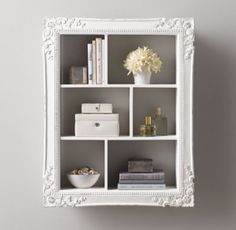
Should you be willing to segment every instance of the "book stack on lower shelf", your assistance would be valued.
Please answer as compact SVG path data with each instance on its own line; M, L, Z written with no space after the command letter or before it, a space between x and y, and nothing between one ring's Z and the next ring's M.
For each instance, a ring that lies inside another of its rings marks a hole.
M165 181L165 175L163 171L163 170L158 169L154 169L152 160L150 159L131 159L129 160L128 161L128 172L123 172L119 174L119 178L118 189L121 190L153 190L164 189L166 188Z

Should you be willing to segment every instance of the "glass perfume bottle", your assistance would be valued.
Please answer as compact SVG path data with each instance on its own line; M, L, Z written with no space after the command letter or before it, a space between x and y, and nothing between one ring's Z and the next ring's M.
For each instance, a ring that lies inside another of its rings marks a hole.
M156 125L154 124L152 124L152 120L151 116L146 116L145 119L145 123L144 125L140 125L140 135L143 136L156 136Z
M157 134L158 135L167 135L167 118L162 115L162 112L160 107L157 107L157 109L155 117L155 123L157 131L156 130Z

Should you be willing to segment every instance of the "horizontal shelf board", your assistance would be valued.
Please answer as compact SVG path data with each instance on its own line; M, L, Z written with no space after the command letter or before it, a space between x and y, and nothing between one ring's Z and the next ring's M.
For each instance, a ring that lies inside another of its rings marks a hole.
M131 138L129 136L125 136L111 137L85 137L69 136L63 136L62 135L61 140L102 140L113 139L111 140L115 139L113 140L120 139L127 139Z
M74 195L82 193L88 193L92 194L95 193L112 194L118 194L130 193L134 194L147 193L175 193L178 191L176 187L174 186L168 186L164 189L154 190L119 190L116 188L107 188L109 189L95 187L86 189L70 188L68 188L60 189L60 193L63 194L72 194Z
M119 31L108 30L104 31L105 30L99 30L98 32L90 31L81 31L83 30L77 31L75 30L71 31L67 30L69 31L63 30L65 31L59 32L63 35L79 35L77 36L86 35L102 35L106 36L113 35L111 36L120 35L124 35L124 33ZM127 31L126 30L125 35L138 35L136 36L143 35L150 35L157 36L166 35L173 36L178 34L178 31L172 31L160 30L159 29L158 34L156 30L151 30L149 31L144 31L146 32L140 31ZM100 19L87 19L85 20L90 21L98 20ZM157 20L156 18L152 20ZM120 21L122 20L118 20L116 21ZM134 19L133 21L135 21Z
M72 88L131 88L129 87L138 88L177 88L177 85L175 84L155 84L143 85L125 84L111 84L97 85L79 84L61 84L61 88L63 89L64 87L65 89Z
M166 186L166 188L165 189L151 190L119 190L116 188L108 188L108 192L113 193L120 193L127 192L125 193L133 192L131 193L137 192L137 193L156 192L154 193L158 192L162 193L169 192L176 192L177 190L178 189L174 186Z
M135 136L130 139L134 140L177 140L177 136L175 135L166 135L164 136L153 136L149 137Z
M85 189L73 188L64 188L60 189L60 193L64 193L68 194L68 193L72 194L81 193L93 193L102 192L106 191L105 188L101 187L94 187Z
M156 136L150 137L134 136L135 137L127 136L109 137L85 137L67 136L63 136L62 135L61 140L177 140L177 136L175 135L167 135L165 136Z
M61 84L61 88L128 88L132 85L125 85L127 84L121 85L123 84L111 85L106 85L108 84L100 85L93 85L83 84L85 85L81 84Z
M133 88L177 88L177 84L150 84L148 85L133 85Z

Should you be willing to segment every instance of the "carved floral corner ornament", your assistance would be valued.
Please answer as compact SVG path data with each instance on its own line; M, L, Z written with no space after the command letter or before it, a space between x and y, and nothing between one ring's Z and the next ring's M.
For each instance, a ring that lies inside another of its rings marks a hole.
M152 197L152 201L156 203L158 207L159 206L166 207L166 206L179 207L193 207L194 205L194 184L193 179L194 181L194 176L190 166L185 166L184 171L184 177L183 188L181 192L181 194L173 195L174 196L169 196L162 198L156 196Z
M45 207L57 207L55 206L62 207L76 207L81 206L82 203L86 201L87 198L83 196L82 196L78 198L77 197L73 198L73 197L69 195L59 194L56 190L54 177L53 172L53 167L49 167L46 172L44 177L43 194L43 203Z
M54 56L54 50L55 36L55 32L61 30L72 30L81 29L85 27L86 23L79 18L69 18L60 17L56 18L45 18L43 22L44 29L43 32L43 43L44 41L43 47L45 54L48 60L53 60Z
M160 29L179 30L183 30L184 42L184 57L186 60L191 58L193 54L194 50L194 46L193 44L195 39L194 34L194 22L192 18L174 18L170 19L164 18L160 18L159 20L158 18L156 25L156 29Z

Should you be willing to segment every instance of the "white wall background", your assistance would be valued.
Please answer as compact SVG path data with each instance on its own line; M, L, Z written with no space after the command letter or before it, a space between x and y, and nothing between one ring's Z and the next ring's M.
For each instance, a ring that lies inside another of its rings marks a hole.
M174 0L170 1L140 0L133 1L123 0L116 1L106 0L93 1L89 0L70 0L64 1L36 0L6 1L0 0L0 77L1 81L0 98L0 230L15 230L84 229L88 230L129 229L156 229L169 230L173 227L177 230L197 230L201 229L214 230L228 230L235 229L236 221L235 215L236 211L236 169L235 165L236 159L236 107L235 103L236 93L236 29L235 16L236 2L232 0L217 1L211 0ZM196 207L191 209L177 208L117 207L60 208L48 209L42 208L42 178L43 134L43 78L41 50L42 16L66 16L119 18L156 17L162 16L169 17L177 16L184 17L193 16L196 22L195 91L194 107L195 115L194 121L196 182Z

